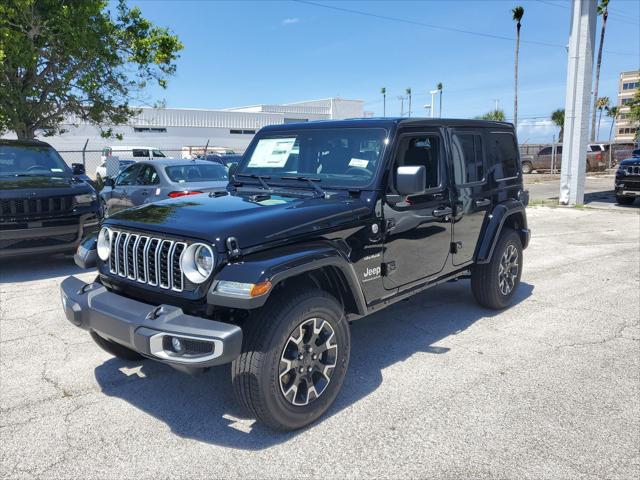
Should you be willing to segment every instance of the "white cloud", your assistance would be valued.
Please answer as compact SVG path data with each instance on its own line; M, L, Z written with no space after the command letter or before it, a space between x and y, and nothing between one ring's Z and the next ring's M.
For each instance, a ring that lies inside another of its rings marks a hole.
M560 129L550 120L540 119L526 119L518 122L518 139L520 143L551 143L555 134L556 140Z
M281 24L282 26L286 26L298 23L300 22L300 19L297 17L294 17L290 18L286 18L282 20Z

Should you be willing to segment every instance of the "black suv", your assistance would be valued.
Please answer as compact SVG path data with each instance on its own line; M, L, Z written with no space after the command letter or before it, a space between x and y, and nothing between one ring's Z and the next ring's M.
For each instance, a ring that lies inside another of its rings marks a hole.
M74 252L84 236L98 228L100 208L96 192L88 182L82 164L75 164L71 170L57 152L49 144L38 141L0 140L0 257L42 253Z
M69 322L90 332L94 340L107 351L123 359L151 358L182 369L197 369L232 362L232 384L240 404L271 428L297 429L317 419L333 403L346 375L350 352L350 322L438 284L470 275L473 294L481 305L497 309L508 307L520 282L524 250L530 240L525 211L528 195L524 190L516 139L512 124L471 120L365 119L270 126L262 129L254 138L230 182L227 192L196 195L125 210L104 221L97 238L85 240L86 252L97 252L99 277L88 285L71 276L61 284L64 309ZM82 266L93 266L89 256L77 255L76 262Z
M615 181L615 191L617 202L622 205L631 205L640 194L640 149L633 150L633 156L621 161L616 172Z

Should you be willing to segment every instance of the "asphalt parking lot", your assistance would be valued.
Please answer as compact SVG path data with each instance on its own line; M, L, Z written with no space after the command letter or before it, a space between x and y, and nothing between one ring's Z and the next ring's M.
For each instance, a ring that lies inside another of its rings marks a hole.
M232 396L229 367L216 368L195 379L153 362L127 363L114 359L94 345L87 334L67 324L60 306L58 285L67 274L89 280L93 275L76 269L70 257L3 261L0 270L0 477L83 478L232 478L281 477L474 478L638 478L640 471L640 209L586 209L537 207L528 209L532 237L515 306L498 314L475 306L467 281L448 283L353 324L351 362L344 388L328 414L311 427L295 433L273 433L243 416Z

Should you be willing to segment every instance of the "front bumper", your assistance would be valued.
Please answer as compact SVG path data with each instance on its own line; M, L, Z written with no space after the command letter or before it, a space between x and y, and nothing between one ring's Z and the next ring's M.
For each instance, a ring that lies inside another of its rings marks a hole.
M8 246L0 249L0 258L33 254L56 253L65 253L75 251L83 236L97 230L99 225L99 219L94 213L80 215L76 221L68 225L54 226L33 226L47 222L30 222L28 228L3 228L0 232L3 242L8 242ZM34 246L29 246L31 242Z
M621 196L632 197L640 196L640 179L636 176L631 178L627 177L616 177L615 186L615 192L617 196Z
M67 319L77 327L87 330L94 331L103 337L118 343L152 359L178 367L202 368L229 363L241 353L242 331L238 326L186 314L178 307L167 305L153 306L111 292L99 283L86 284L74 277L69 277L61 283L62 303ZM208 351L199 355L179 356L166 347L166 337L174 337L210 347Z

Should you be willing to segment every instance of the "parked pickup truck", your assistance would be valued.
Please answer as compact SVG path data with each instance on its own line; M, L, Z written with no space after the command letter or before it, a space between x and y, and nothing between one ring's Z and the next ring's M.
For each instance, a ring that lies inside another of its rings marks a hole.
M98 345L117 357L130 360L151 359L182 369L194 371L231 362L231 381L238 401L252 415L274 429L297 430L319 418L333 403L346 377L351 347L349 323L453 278L470 278L471 291L481 306L500 310L514 302L523 267L523 252L530 239L525 210L528 199L523 182L515 133L511 124L490 121L401 118L348 120L266 126L256 134L239 166L233 170L227 192L180 197L119 212L103 221L98 237L86 239L75 258L78 266L98 268L98 278L88 284L72 276L61 282L62 303L68 321L88 331Z
M562 145L556 146L555 161L552 146L542 148L537 154L522 156L521 160L523 173L528 174L534 171L549 171L553 169L560 170L562 161ZM607 162L606 153L602 151L591 150L587 152L587 160L586 171L601 171L606 168Z

